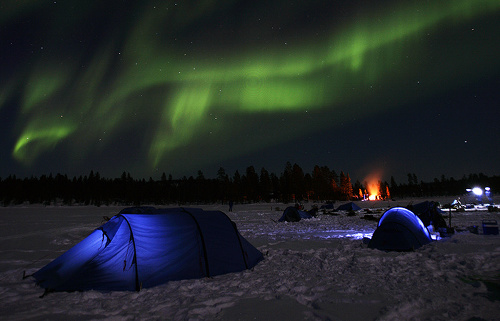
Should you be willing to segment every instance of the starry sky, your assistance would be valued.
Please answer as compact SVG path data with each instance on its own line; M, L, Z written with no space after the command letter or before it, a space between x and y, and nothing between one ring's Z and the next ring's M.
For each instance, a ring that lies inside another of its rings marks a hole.
M336 1L195 0L191 1L7 0L0 3L0 166L0 178L15 174L22 177L52 173L84 175L93 170L106 177L118 177L124 170L136 178L157 178L164 172L178 178L203 172L206 177L215 177L220 166L231 176L238 169L242 174L249 165L280 174L287 162L296 163L309 173L316 164L349 173L352 178L361 180L377 170L387 180L393 175L397 181L406 182L406 173L415 173L419 179L428 181L441 176L460 178L469 173L500 174L500 4L499 0L381 1L352 0Z

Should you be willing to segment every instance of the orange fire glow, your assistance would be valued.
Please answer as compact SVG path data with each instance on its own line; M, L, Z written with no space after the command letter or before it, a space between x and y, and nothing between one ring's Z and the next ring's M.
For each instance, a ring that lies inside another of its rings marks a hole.
M380 191L380 183L382 176L382 171L376 171L367 176L364 181L366 182L365 187L367 191L369 201L370 200L376 200L381 198Z
M372 200L376 200L378 196L380 196L377 190L379 189L375 187L374 184L370 184L367 189L368 189L368 195L369 193L368 199L374 201Z

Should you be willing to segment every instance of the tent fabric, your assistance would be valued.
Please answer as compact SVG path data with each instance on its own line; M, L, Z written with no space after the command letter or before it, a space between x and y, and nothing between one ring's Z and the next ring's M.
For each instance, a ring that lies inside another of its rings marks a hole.
M298 210L296 207L290 206L285 209L281 218L277 221L281 222L285 222L283 221L290 222L297 222L301 220L302 219L308 219L313 218L311 214L305 211Z
M352 202L351 202L349 203L348 203L341 205L336 209L337 211L341 210L346 211L357 211L362 209L359 206Z
M380 219L377 227L368 245L369 248L374 248L387 251L408 251L416 249L428 243L432 242L429 232L420 219L412 212L406 208L396 207L385 212Z
M49 291L122 290L139 290L175 280L208 277L252 268L263 258L262 254L238 233L236 225L222 212L180 208L160 209L145 207L125 209L98 228L86 238L50 263L33 274L37 284Z
M438 203L431 201L425 201L420 203L408 206L409 211L410 210L422 220L424 226L428 226L432 224L436 230L439 228L443 228L447 227L446 222L443 217L443 211L438 208Z

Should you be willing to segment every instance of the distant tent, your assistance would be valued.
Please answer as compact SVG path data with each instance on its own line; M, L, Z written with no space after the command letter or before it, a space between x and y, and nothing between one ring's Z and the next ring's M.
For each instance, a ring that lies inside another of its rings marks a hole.
M281 222L287 221L288 222L297 222L301 220L302 219L309 219L313 217L311 214L305 211L298 210L296 207L290 206L285 209L282 216L278 221Z
M359 206L352 202L351 202L349 203L348 203L341 205L336 209L337 211L341 210L346 211L357 211L362 209Z
M410 210L420 218L424 225L427 227L432 224L436 230L439 228L447 228L446 222L442 216L443 212L437 207L438 203L431 201L425 201L414 205L409 205L408 208Z
M416 249L428 243L432 242L429 232L420 219L412 212L406 208L396 207L385 212L379 220L377 229L375 231L368 245L369 248L374 248L387 251L407 251Z
M222 212L180 208L158 209L151 207L125 209L98 228L86 238L50 263L33 274L37 284L49 291L120 290L139 290L175 280L206 277L245 270L253 267L263 258L262 254L238 233L236 225Z

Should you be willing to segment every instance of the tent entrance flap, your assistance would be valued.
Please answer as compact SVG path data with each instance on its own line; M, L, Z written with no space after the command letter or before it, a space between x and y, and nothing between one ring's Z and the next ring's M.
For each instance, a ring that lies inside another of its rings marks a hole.
M140 291L140 286L138 269L137 260L137 255L135 241L133 231L131 226L130 223L125 216L121 215L118 216L124 217L123 218L129 227L130 235L130 240L132 244L133 248L133 259L131 263L131 266L135 266L135 287L136 291ZM126 259L127 255L125 257L123 270L125 271L127 263Z

